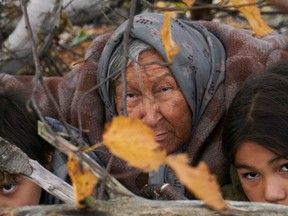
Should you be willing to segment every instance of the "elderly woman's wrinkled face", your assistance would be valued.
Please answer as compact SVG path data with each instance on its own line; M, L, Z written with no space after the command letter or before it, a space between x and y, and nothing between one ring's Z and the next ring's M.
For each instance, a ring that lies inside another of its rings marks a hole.
M128 116L133 119L140 119L148 126L153 129L155 136L155 140L169 153L173 152L186 142L189 138L192 127L192 113L182 93L182 92L168 67L155 64L147 65L146 70L141 66L136 67L132 62L126 71L127 85L127 96L126 101ZM161 56L153 50L148 50L141 53L139 57L139 61L146 63L154 61L163 62ZM121 97L122 87L121 76L116 81L116 102L118 114L120 112L122 99Z
M8 175L9 179L4 178L4 174L0 171L0 185L1 189L0 194L0 207L13 207L31 205L38 205L39 203L42 190L42 188L40 187L32 181L23 176L19 175Z

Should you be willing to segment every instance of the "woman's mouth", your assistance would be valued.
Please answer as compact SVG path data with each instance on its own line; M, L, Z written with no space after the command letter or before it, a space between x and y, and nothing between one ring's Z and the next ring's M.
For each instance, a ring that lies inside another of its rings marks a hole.
M157 142L161 142L167 137L168 133L166 132L162 133L159 133L155 134L155 141Z

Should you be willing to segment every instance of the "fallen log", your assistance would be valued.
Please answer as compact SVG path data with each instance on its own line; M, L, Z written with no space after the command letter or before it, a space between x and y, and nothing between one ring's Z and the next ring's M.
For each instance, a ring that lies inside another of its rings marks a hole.
M127 215L132 216L151 215L161 215L170 216L175 215L188 216L195 215L200 216L227 215L264 216L278 216L288 215L288 207L281 205L261 203L241 202L232 201L228 202L230 209L220 213L210 209L200 201L165 201L147 200L143 198L134 197L132 198L125 198L120 197L106 201L97 201L92 209L78 209L72 205L63 205L29 206L14 208L0 208L0 215L6 215L21 216L25 215L34 216L52 216L57 215L62 216L66 215L73 216L77 216L81 215L85 216L100 215L110 216L115 215Z
M72 197L70 186L61 188L61 183L59 189L59 182L55 180L55 176L51 173L47 171L44 175L36 175L43 167L39 169L39 164L35 166L35 163L30 159L18 148L0 137L0 171L24 175L30 178L43 188L48 187L43 184L43 179L49 179L48 193L52 186L56 188L52 192L68 204L56 205L44 205L7 208L0 208L0 216L12 215L14 216L27 215L31 216L78 215L88 216L93 215L127 215L131 216L138 215L163 215L167 216L174 215L196 215L200 216L213 215L246 215L250 216L267 215L288 215L288 206L264 203L227 201L229 208L223 211L219 212L212 210L201 201L193 200L177 200L169 201L151 200L136 196L123 187L116 179L109 175L106 182L106 189L110 196L108 200L97 200L93 197L86 198L85 202L89 208L83 209L79 209L71 203ZM40 129L40 134L52 143L58 148L64 152L72 150L76 152L78 157L88 166L94 163L88 159L85 153L78 151L66 141L57 136L53 136L49 137L49 133L46 134L44 128ZM101 175L103 170L95 164L91 168L96 175Z

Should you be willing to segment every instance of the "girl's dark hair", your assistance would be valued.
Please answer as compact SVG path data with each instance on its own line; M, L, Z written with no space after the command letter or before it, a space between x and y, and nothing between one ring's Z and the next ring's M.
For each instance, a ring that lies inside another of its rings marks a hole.
M222 139L222 148L225 156L233 165L235 153L239 145L245 141L254 142L279 155L286 157L288 156L288 61L280 62L269 68L264 72L247 81L236 95L230 107L226 116L225 121Z
M27 98L25 93L21 91L21 92L15 89L9 89L9 91L1 86L0 82L0 136L18 147L32 159L37 160L41 165L45 166L49 165L48 157L52 152L54 148L37 134L37 123L38 117L36 112L28 112L26 106L26 102Z

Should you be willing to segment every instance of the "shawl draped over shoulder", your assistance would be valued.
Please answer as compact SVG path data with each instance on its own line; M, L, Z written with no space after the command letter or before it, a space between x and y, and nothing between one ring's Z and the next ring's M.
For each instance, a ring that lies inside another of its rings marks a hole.
M192 22L176 19L171 22L173 40L181 49L180 53L174 59L175 63L170 68L182 91L193 113L193 129L189 142L185 144L184 152L188 154L192 164L196 164L203 159L209 166L211 171L216 175L220 184L224 185L229 179L229 165L225 161L221 152L221 133L223 118L235 94L243 82L279 60L288 59L288 36L275 33L261 38L255 38L252 31L232 27L224 24L208 21L200 21ZM101 58L108 59L117 43L119 44L125 27L125 22L113 33L107 33L96 37L87 50L85 55L86 61L80 66L62 77L48 77L43 80L55 98L60 107L61 114L57 112L44 90L40 87L37 99L44 115L56 118L63 117L69 123L76 127L79 127L78 109L81 116L82 128L89 129L88 135L92 144L100 140L105 123L115 111L107 95L107 90L104 85L100 86L100 90L89 91L107 76L107 60L100 59L102 51L106 54ZM135 17L134 24L129 37L139 38L153 47L166 59L160 40L159 29L161 25L162 15L152 14L141 14ZM137 186L137 174L134 169L127 167L125 162L119 159L115 159L111 167L111 173L130 173L127 178L119 179L128 189L137 194L140 192ZM33 77L25 76L13 76L5 74L0 74L0 81L4 83L7 88L31 88ZM96 152L103 162L107 163L110 156L108 150L103 147ZM88 91L83 100L80 98ZM110 37L109 43L105 46Z

